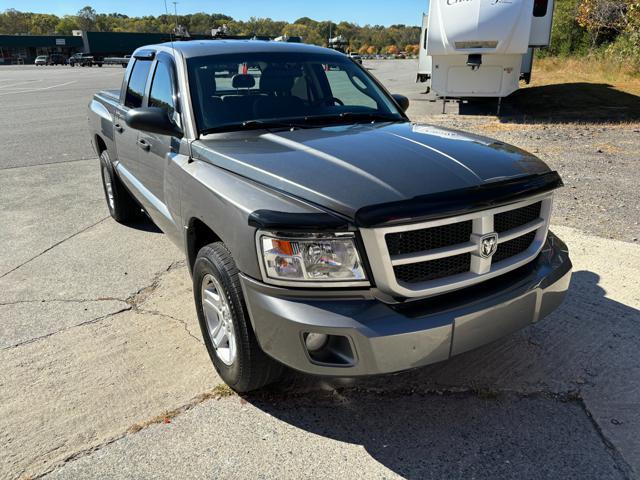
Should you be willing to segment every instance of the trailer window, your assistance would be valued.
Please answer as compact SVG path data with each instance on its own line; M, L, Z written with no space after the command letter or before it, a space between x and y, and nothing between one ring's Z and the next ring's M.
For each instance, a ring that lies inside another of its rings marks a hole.
M542 17L546 16L548 7L548 0L534 0L533 16L536 17Z
M125 106L132 108L141 108L147 79L151 64L151 61L147 60L136 60L129 81L126 92L125 102Z

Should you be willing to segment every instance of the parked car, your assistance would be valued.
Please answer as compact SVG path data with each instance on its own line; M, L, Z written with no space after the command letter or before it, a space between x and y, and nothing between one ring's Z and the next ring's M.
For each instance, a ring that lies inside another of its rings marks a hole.
M88 106L91 139L99 156L106 201L112 217L123 224L136 219L141 207L184 252L192 279L196 310L208 353L221 378L237 391L251 391L277 379L284 365L309 374L351 376L396 372L438 362L485 344L544 318L564 300L572 269L566 245L548 229L554 190L562 185L560 177L535 156L496 140L409 121L405 113L410 101L400 95L391 95L364 69L338 52L308 45L275 42L211 40L147 46L136 51L126 71L122 89L97 92ZM223 72L230 63L260 67L227 79Z
M349 57L354 61L360 64L362 64L363 60L361 56L359 54L355 53L349 53Z
M40 55L38 56L37 56L34 62L35 65L38 66L46 66L48 63L49 59L48 55Z
M67 59L65 55L61 54L51 54L49 57L47 65L65 65L67 61Z
M94 63L94 59L93 55L81 53L76 53L69 58L68 63L71 67L79 66L84 67L88 66L89 67L93 66Z

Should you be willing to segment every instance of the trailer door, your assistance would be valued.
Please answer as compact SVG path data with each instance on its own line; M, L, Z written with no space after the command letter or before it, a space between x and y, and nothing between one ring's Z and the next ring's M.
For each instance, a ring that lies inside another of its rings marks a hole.
M427 54L428 27L429 15L427 14L423 14L422 30L420 42L418 74L418 81L427 81L431 76L432 71L431 58Z
M549 45L551 37L552 22L554 9L555 0L534 0L531 29L530 34L529 46L534 47L545 47Z

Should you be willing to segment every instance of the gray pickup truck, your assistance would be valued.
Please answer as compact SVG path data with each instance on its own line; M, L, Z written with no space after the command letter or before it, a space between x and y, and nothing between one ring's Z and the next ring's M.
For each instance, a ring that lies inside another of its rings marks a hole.
M535 156L498 141L408 121L406 97L390 94L366 70L341 53L309 45L258 41L208 40L156 45L138 49L129 63L120 90L98 92L89 104L90 137L99 156L107 205L115 221L127 223L144 211L185 253L192 278L198 318L209 355L220 376L236 391L251 391L276 380L285 366L314 375L355 376L396 372L438 362L487 343L543 318L561 303L568 288L572 269L566 245L548 230L554 190L562 185L560 177Z

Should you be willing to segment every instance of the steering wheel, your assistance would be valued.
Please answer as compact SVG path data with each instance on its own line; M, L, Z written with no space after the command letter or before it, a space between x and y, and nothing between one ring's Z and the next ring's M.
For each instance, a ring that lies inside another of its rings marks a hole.
M328 106L332 106L330 102L336 103L341 106L344 106L344 102L338 98L334 97L326 97L315 101L311 103L311 106L315 107L323 105Z

